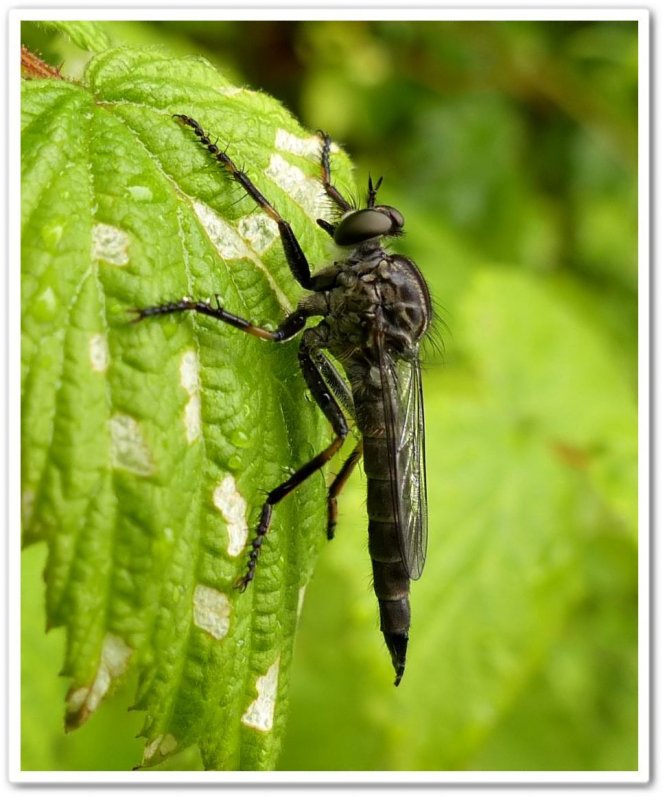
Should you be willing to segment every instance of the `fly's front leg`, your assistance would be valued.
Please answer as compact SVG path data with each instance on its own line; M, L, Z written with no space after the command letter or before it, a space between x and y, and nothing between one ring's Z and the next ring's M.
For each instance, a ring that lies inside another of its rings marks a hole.
M322 148L320 161L321 177L321 181L326 193L343 212L350 211L352 207L342 196L338 189L331 183L330 161L331 139L329 135L322 131L318 131L322 141Z
M237 581L237 588L243 591L253 579L262 544L269 528L274 506L328 462L340 449L349 431L345 416L323 376L317 353L321 346L321 329L319 325L304 332L299 351L299 360L302 372L311 393L314 398L334 429L335 437L329 446L296 471L286 480L269 493L260 513L259 522L255 530L255 537L251 544L246 574Z
M322 141L322 148L320 160L321 181L324 189L327 195L343 213L352 210L352 205L345 200L338 189L331 182L330 160L331 140L330 136L322 131L318 131ZM336 226L328 221L321 219L316 219L317 224L333 238Z
M221 305L216 294L216 305L212 305L209 300L193 300L186 297L181 300L141 309L131 309L130 313L134 314L134 323L151 317L191 311L217 319L255 337L276 342L282 342L292 337L304 327L306 315L298 310L292 313L285 318L276 330L270 330L256 325L227 311Z
M302 287L306 289L311 288L311 277L309 264L295 236L290 224L279 213L252 182L246 174L236 166L232 159L213 142L197 121L186 115L178 114L173 117L192 129L202 145L207 149L213 158L230 174L231 178L242 186L247 193L264 212L267 216L274 220L278 226L285 256L293 276Z

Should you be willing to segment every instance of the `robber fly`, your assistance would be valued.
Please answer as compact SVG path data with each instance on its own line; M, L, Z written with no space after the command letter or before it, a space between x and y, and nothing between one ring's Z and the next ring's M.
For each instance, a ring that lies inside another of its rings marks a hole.
M369 549L372 562L374 589L379 603L381 628L395 669L395 686L400 683L405 667L410 621L409 582L420 577L424 565L427 539L427 520L423 412L419 344L431 324L432 310L428 288L416 265L405 256L387 253L382 240L401 235L404 223L401 213L391 206L375 204L381 181L369 181L366 208L355 209L330 182L330 138L323 132L320 163L322 188L341 213L336 223L317 218L317 223L345 253L344 257L314 275L290 225L249 179L190 116L175 115L176 121L188 127L216 161L278 226L287 263L296 281L309 292L275 330L267 330L237 316L221 306L219 301L184 299L135 311L137 321L150 317L191 311L212 317L259 338L280 343L302 332L298 358L306 385L335 432L333 442L269 493L259 515L245 573L236 584L242 591L252 581L274 508L281 500L323 466L340 450L349 432L348 418L353 420L361 436L328 489L328 538L332 539L337 519L337 497L362 454L368 485ZM317 326L303 330L308 317L322 317ZM344 378L326 354L330 354L344 368Z

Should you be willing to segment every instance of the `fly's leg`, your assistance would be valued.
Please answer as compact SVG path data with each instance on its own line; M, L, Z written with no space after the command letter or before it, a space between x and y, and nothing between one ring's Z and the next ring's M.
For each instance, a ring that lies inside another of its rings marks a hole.
M337 188L331 183L330 162L331 139L329 135L322 131L318 131L322 141L322 148L320 161L321 169L321 181L326 193L343 212L349 211L353 208L343 197Z
M298 469L285 481L270 491L260 513L259 522L255 530L255 537L252 543L245 575L238 580L236 585L242 592L253 579L262 545L269 528L274 506L328 462L340 449L349 431L345 417L339 405L324 379L316 354L321 346L318 328L311 328L304 333L299 350L299 361L302 372L311 393L333 428L335 437L331 444L303 466Z
M328 514L327 537L330 540L334 538L334 532L337 522L337 498L362 455L362 442L359 442L346 460L329 488L328 497ZM322 352L318 351L314 355L318 370L333 393L349 416L354 418L354 401L349 388L338 371L328 358Z
M129 310L135 315L133 322L137 322L151 317L191 311L217 319L236 328L259 338L276 342L281 342L290 339L304 327L306 315L299 311L294 312L287 316L275 330L269 330L256 325L225 310L220 304L216 294L216 306L212 305L209 300L193 300L187 297L182 300L146 308Z
M327 195L343 213L349 211L353 208L343 197L339 191L331 182L330 161L331 139L328 134L322 131L318 131L322 141L322 148L320 161L321 173L321 181ZM336 226L328 221L321 219L315 220L319 226L333 238Z
M178 114L173 117L192 129L201 143L224 169L230 174L231 178L242 186L247 193L264 212L267 216L274 220L278 226L286 259L289 267L294 277L303 288L307 289L311 288L311 277L309 264L294 234L290 224L286 221L251 181L247 175L235 165L231 158L214 143L196 120L186 115Z
M337 497L340 493L362 455L363 443L360 441L348 457L329 488L328 497L328 514L327 537L330 541L333 539L338 516Z

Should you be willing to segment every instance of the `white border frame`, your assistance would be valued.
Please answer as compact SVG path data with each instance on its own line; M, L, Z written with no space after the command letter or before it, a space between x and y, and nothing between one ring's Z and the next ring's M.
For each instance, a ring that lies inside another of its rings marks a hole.
M146 20L202 19L261 20L261 19L350 19L420 20L637 20L639 29L639 769L636 771L153 772L77 771L45 772L23 771L20 766L20 571L14 568L20 558L20 471L16 468L20 454L20 280L8 277L8 607L9 613L8 780L22 784L131 784L580 785L639 784L650 781L649 745L650 526L650 54L649 9L601 7L571 8L444 8L440 3L421 2L419 8L407 8L394 3L366 0L365 7L341 2L334 6L315 7L293 4L289 8L271 0L261 5L189 8L58 7L54 5L8 11L8 183L7 207L8 207L8 265L20 264L19 204L10 204L8 199L20 197L19 130L16 122L20 108L20 21L41 19L79 20L78 19Z

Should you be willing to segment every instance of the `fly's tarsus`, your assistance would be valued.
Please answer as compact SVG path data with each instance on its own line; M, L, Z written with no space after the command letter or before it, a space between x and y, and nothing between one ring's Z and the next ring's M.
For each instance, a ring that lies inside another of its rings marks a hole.
M336 187L331 183L330 162L331 139L329 135L319 129L318 133L322 141L322 148L320 160L321 174L321 181L326 193L342 212L351 210L352 206L344 199ZM323 228L328 231L329 228Z
M183 124L192 128L200 142L225 170L229 172L232 178L244 188L247 193L263 210L269 216L278 224L282 219L280 215L254 184L250 180L245 172L237 167L233 160L211 140L209 135L204 131L197 121L186 115L173 115L178 120Z
M260 519L255 531L255 537L251 544L251 549L248 555L248 562L245 574L236 581L235 586L239 591L244 592L249 584L254 578L257 563L264 538L269 529L272 513L273 505L267 499L260 514Z

